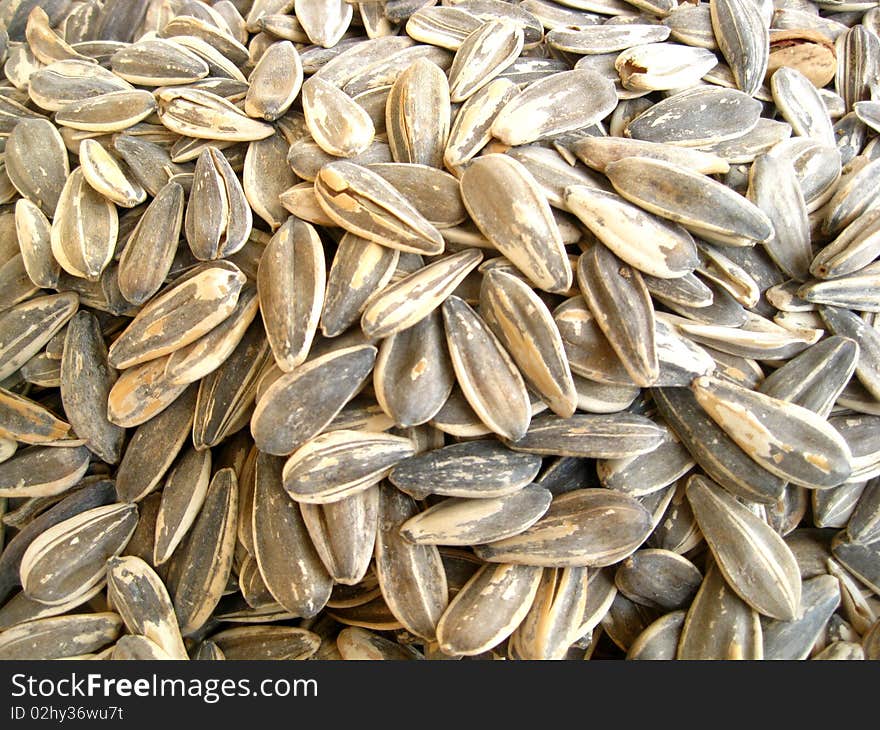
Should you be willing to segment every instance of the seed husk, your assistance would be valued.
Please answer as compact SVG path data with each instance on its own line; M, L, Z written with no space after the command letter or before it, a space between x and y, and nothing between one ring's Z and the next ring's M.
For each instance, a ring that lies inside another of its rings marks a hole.
M436 639L439 619L445 614L449 602L446 576L439 552L434 545L413 545L400 534L401 525L415 515L417 508L412 498L384 483L380 486L379 509L379 525L375 546L375 568L382 594L391 612L410 632L430 641Z
M577 271L579 287L596 320L627 372L636 384L646 387L654 383L659 375L659 367L654 336L654 308L648 292L638 271L621 262L610 249L598 243L579 257Z
M122 632L122 621L117 614L110 612L88 614L75 614L25 621L0 632L0 657L6 660L60 659L87 654L108 645Z
M285 114L299 93L303 80L303 71L300 56L295 47L289 40L283 40L273 44L265 51L249 76L249 84L244 109L249 116L273 122Z
M486 498L499 497L516 492L532 482L537 475L541 464L540 457L524 453L516 453L497 441L481 440L457 444L453 444L415 456L400 463L393 469L389 477L392 484L417 499L423 499L430 494L470 498Z
M511 638L518 655L525 659L540 660L562 659L579 628L586 604L588 588L588 572L586 568L565 568L561 569L547 569L543 571L539 587L529 611Z
M445 653L457 656L469 656L478 654L491 648L509 636L527 615L539 586L543 570L534 566L500 564L482 566L448 605L437 627L437 638L441 649Z
M56 441L65 437L71 428L70 424L58 418L40 404L10 391L0 388L0 434L7 439L28 444L37 444Z
M480 294L481 311L486 322L513 358L526 381L558 416L567 417L573 415L577 404L575 386L565 354L564 344L549 309L524 281L501 271L493 271L484 276Z
M360 584L368 574L373 553L378 526L379 487L375 485L337 501L325 504L300 503L300 510L313 544L325 567L337 585L327 605L341 605L337 590L339 586L354 586ZM363 603L381 593L374 577L375 590L363 598Z
M436 167L442 167L443 152L446 146L450 123L450 88L446 76L438 65L425 58L419 58L398 75L389 91L385 111L389 147L396 162L420 164Z
M444 303L469 273L479 265L483 258L481 251L470 249L438 260L421 268L384 288L369 299L364 308L360 321L362 331L370 339L384 338L405 330L419 322Z
M323 250L319 236L310 224L291 217L272 237L261 257L257 281L263 322L277 365L288 373L305 361L318 325L325 288L325 270Z
M167 590L159 577L146 562L136 557L118 557L108 560L108 592L114 608L120 615L131 633L152 641L171 657L178 659L188 658L180 633L175 613Z
M725 186L702 175L663 161L632 158L625 158L606 166L606 173L617 191L625 198L651 212L681 224L694 234L710 242L733 246L746 246L770 240L774 233L773 223L762 211L747 200Z
M180 567L175 581L169 581L169 589L182 636L187 636L201 627L208 619L218 603L225 588L232 566L236 529L237 480L234 472L227 468L217 472L211 480L203 506L187 540L176 557Z
M806 659L825 625L840 603L840 592L839 585L834 577L829 575L821 575L804 581L801 598L801 607L796 617L790 621L774 619L762 619L762 630L765 659L782 660Z
M278 378L262 395L257 402L251 420L251 428L255 441L262 451L278 455L287 455L323 430L361 386L371 371L377 352L374 346L360 345L329 352Z
M794 620L800 606L801 587L800 574L795 558L786 544L769 526L717 485L698 475L688 480L687 495L697 521L719 567L730 587L755 610L764 615L785 621Z
M535 285L548 291L565 291L572 285L572 271L558 229L550 209L535 180L522 164L505 155L491 154L482 156L467 167L461 178L463 200L468 212L481 232Z
M319 172L314 183L314 190L321 208L332 222L350 232L374 242L411 253L434 255L442 253L444 246L442 236L419 212L388 183L376 173L349 162L341 161L325 165Z
M466 546L503 539L518 534L528 528L542 516L550 504L552 496L549 491L535 485L530 485L510 495L491 499L471 499L453 498L445 500L405 522L401 528L401 534L410 541L419 544L460 545Z
M755 660L763 658L763 638L759 614L742 601L730 588L714 563L707 571L697 595L687 613L681 632L676 658L687 660Z
M256 559L267 587L278 602L294 615L310 617L318 613L329 599L332 581L312 543L298 505L290 499L283 487L281 459L260 453L257 457L253 517L253 530ZM292 553L299 556L295 562L288 559Z
M112 504L90 509L52 526L31 542L21 559L20 572L23 589L28 597L49 605L64 603L88 591L105 578L105 560L121 553L131 536L137 523L138 511L136 506L129 504Z
M514 146L528 143L588 126L602 119L612 111L616 101L613 83L595 72L585 69L561 72L537 81L507 103L492 125L492 134L507 144ZM560 113L555 119L539 112L549 99L559 104L558 108L571 110L566 114Z
M317 504L333 502L363 490L383 479L397 463L414 455L414 446L409 439L393 435L343 430L335 430L315 437L292 454L285 464L283 472L284 488L295 501Z
M478 556L491 563L508 563L549 567L584 566L601 567L616 563L635 551L651 532L650 517L646 509L632 497L602 489L580 489L556 497L543 517L525 531L515 536L475 547Z
M156 359L193 342L228 317L234 309L245 280L244 274L234 264L225 263L206 266L184 277L145 307L109 348L109 362L116 368L127 368Z
M797 484L811 488L830 487L845 481L851 473L851 455L849 447L834 428L805 408L760 394L721 380L704 377L692 382L692 389L700 405L750 457L773 474Z
M160 481L178 454L192 430L193 414L196 402L197 390L189 387L170 406L155 417L137 428L132 436L120 462L116 477L116 488L121 499L128 502L138 502L158 487Z
M454 383L454 374L446 349L444 332L440 313L436 310L414 325L385 339L380 346L374 370L373 384L377 402L396 424L406 427L419 425L430 421L442 407L451 393Z
M125 434L124 429L110 422L107 415L106 403L116 375L109 364L107 350L97 318L88 312L80 311L75 314L67 324L65 342L61 363L60 391L65 412L71 420L71 425L75 433L84 440L87 447L108 464L117 464L121 457Z
M14 186L24 197L38 207L47 216L53 216L62 193L64 182L70 174L69 162L63 141L57 130L48 120L35 118L19 120L9 135L4 153L6 173Z

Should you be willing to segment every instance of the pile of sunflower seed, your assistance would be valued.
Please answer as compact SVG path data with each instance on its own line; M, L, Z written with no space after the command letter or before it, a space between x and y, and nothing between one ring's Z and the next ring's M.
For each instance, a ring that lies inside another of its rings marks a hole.
M443 0L0 0L0 658L635 659L879 659L880 639L880 8L875 0Z

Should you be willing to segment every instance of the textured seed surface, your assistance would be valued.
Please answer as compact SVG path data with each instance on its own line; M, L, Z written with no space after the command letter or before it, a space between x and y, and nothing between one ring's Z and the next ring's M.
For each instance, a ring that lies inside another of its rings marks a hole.
M176 0L0 1L0 654L6 658L187 659L847 659L878 658L880 578L880 100L880 11L867 0L723 0L679 5L672 0L387 0Z

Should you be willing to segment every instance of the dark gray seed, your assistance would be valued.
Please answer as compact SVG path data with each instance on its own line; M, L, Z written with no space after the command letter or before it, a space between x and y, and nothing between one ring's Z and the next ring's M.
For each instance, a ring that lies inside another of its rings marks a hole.
M600 567L616 563L634 552L650 534L652 527L649 513L643 506L631 497L603 489L580 489L556 497L543 517L531 527L518 535L474 548L478 556L490 562L509 563L549 567L590 566Z

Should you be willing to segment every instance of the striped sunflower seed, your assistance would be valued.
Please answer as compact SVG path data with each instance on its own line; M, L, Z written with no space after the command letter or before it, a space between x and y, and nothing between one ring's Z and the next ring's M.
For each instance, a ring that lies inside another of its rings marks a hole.
M475 655L492 648L512 634L528 613L539 587L543 570L534 566L505 564L491 565L482 566L448 605L437 626L437 639L442 652L456 656L468 656Z
M468 274L479 265L483 257L479 250L470 249L438 260L414 272L374 294L366 303L360 321L362 331L370 339L385 338L405 330L422 320L446 301Z
M213 477L198 517L192 528L189 538L175 558L180 568L175 580L169 580L169 590L182 635L186 636L198 629L207 621L220 599L225 588L232 566L236 526L237 480L232 469L221 469Z
M579 288L598 325L629 375L636 384L646 387L655 382L659 374L659 364L654 336L654 309L650 296L638 271L621 262L610 249L598 243L579 257L577 271Z
M601 567L619 562L637 549L651 532L650 516L646 509L633 498L604 489L579 489L554 498L547 512L528 529L515 536L477 546L475 550L480 557L488 562L551 567L582 566Z
M441 167L449 132L450 118L450 88L446 76L440 67L424 57L416 60L397 76L389 92L386 104L386 125L389 145L395 161Z
M370 487L385 477L396 464L414 454L413 444L409 439L385 434L341 430L337 430L319 435L294 452L285 463L283 477L285 490L296 501L321 504L334 501Z
M410 519L401 526L401 534L410 541L419 544L462 545L466 546L499 540L518 534L534 524L546 511L550 504L552 496L548 490L532 485L510 495L488 499L469 499L455 498L447 499Z
M310 618L323 608L330 596L332 581L312 543L299 507L289 497L283 488L281 459L261 453L257 458L252 526L256 560L267 587L278 602L294 615ZM297 561L288 560L291 553L299 556Z
M300 503L300 510L313 544L325 567L338 586L359 585L365 578L370 568L378 526L379 487L375 485L331 503L323 504ZM370 598L380 594L377 586ZM327 604L334 603L333 594Z
M321 355L279 378L264 392L257 402L251 420L251 429L254 439L261 451L278 455L287 455L321 432L359 389L372 370L377 350L369 344L344 348Z
M848 478L851 472L852 455L848 446L837 431L824 420L805 408L770 397L718 379L703 377L695 380L691 387L700 405L748 455L768 471L792 482L811 488L821 488L835 486Z
M576 393L561 337L550 312L541 300L524 281L501 271L493 271L484 276L480 297L481 311L487 323L513 358L526 381L558 415L564 418L573 415L576 407Z
M412 498L384 483L380 486L379 509L379 526L375 547L375 568L382 594L392 614L411 632L427 640L438 638L438 622L446 613L449 601L446 575L437 547L430 545L413 545L400 534L401 525L416 514L417 508Z
M443 252L444 244L441 235L414 207L380 176L366 168L347 162L337 162L324 166L319 172L314 183L314 190L321 208L332 222L350 232L377 243L411 253L435 255Z
M179 280L161 295L150 301L110 347L109 360L114 367L126 368L155 359L191 343L220 323L234 310L246 276L233 264L224 262L204 266Z
M118 216L115 206L87 183L81 167L71 173L62 189L54 215L50 236L52 253L63 269L72 275L96 282L110 262L117 243L118 227Z
M109 559L107 567L108 593L114 608L119 614L132 634L151 640L169 656L178 659L188 658L180 633L175 613L168 592L158 575L141 559L134 557L118 557Z
M105 579L105 560L121 553L131 536L138 520L138 508L130 504L111 504L88 510L52 526L31 542L21 559L20 571L22 588L28 597L49 605L66 602L86 592Z
M699 526L721 571L730 587L755 610L764 615L786 621L793 620L798 613L801 593L800 573L795 558L786 544L768 525L718 486L700 476L694 476L688 481L687 496Z
M467 167L461 178L462 197L469 214L482 233L535 285L548 291L566 291L571 285L573 276L571 266L562 243L560 232L546 200L532 175L518 162L506 155L491 154L482 156Z
M537 475L541 464L541 459L536 456L512 451L496 441L481 440L450 445L421 454L401 462L392 470L389 479L395 486L417 499L423 499L430 494L458 497L477 498L488 498L499 497L516 492L532 482Z
M708 569L698 592L686 615L680 636L676 658L687 660L763 660L764 652L762 628L758 613L751 608L730 589L719 569L713 563Z
M544 660L563 658L580 626L587 600L588 584L588 573L587 568L545 569L542 573L541 582L529 611L510 639L518 654L523 659Z
M80 481L87 471L89 464L89 451L83 446L60 447L46 446L36 446L17 450L13 456L0 464L0 497L33 497L52 496L63 493Z
M317 328L324 296L325 282L325 269L323 249L319 235L310 224L291 217L272 237L261 256L257 280L263 323L277 364L284 372L289 372L305 361Z
M155 522L155 536L153 552L153 561L156 566L161 565L167 561L184 538L195 520L204 502L211 478L211 451L205 450L200 452L189 448L180 458L168 474L161 493L161 500Z
M535 82L506 104L492 124L492 134L505 143L512 146L525 144L589 126L606 117L618 102L613 83L595 72L585 69L558 72ZM557 113L551 116L545 112L549 104Z
M770 240L774 234L773 223L760 209L738 194L714 180L676 165L657 160L626 158L606 166L606 173L617 191L626 199L653 213L679 223L696 235L708 241L730 246L746 246ZM704 206L708 200L714 201L710 206Z
M450 296L443 304L443 315L448 348L456 378L467 400L482 422L494 432L516 442L526 434L531 416L528 393L519 371L501 344L483 320L466 302L455 296ZM487 371L493 374L490 378L485 377Z

